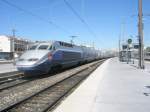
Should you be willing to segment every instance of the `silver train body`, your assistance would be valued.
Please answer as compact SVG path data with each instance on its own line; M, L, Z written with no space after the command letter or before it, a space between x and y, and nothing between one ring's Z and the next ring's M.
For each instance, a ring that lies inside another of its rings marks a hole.
M99 58L100 54L98 51L93 48L89 47L72 45L72 44L64 42L58 41L51 41L53 42L49 42L39 43L34 45L28 50L19 57L19 58L16 62L17 69L22 72L27 73L37 73L35 74L48 73L53 68L58 67L63 68L79 64L80 63L88 62Z

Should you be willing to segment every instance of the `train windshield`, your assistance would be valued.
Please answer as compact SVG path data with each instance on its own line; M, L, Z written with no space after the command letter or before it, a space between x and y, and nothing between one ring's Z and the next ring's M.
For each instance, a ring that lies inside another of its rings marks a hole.
M40 45L38 49L41 50L45 50L50 46L48 45Z

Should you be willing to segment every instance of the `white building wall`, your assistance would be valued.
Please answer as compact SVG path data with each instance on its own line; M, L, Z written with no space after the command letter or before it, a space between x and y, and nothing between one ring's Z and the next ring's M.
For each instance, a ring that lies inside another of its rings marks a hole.
M0 52L11 52L11 46L10 48L11 42L10 44L10 39L6 36L1 35L0 38Z

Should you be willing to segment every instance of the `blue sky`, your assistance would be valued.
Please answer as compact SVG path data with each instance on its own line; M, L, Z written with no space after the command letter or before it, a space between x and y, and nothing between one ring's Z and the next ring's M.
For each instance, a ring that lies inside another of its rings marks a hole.
M138 4L138 0L67 0L76 11L88 24L96 36L93 36L86 27L74 14L66 5L63 0L6 0L39 16L45 19L45 21L41 20L40 19L22 11L15 8L5 3L0 0L0 26L1 26L0 30L0 34L11 34L12 27L16 29L16 35L22 37L32 40L60 40L70 42L70 36L75 35L78 37L74 39L74 42L78 44L82 43L91 44L94 42L97 48L118 48L118 40L121 30L121 24L124 20L124 37L122 32L121 34L122 40L131 36L132 35L136 40L137 32L137 24ZM144 15L150 14L150 6L149 8L150 0L143 0L144 25L144 40L146 46L150 44L150 34L149 30L150 22L150 17ZM59 26L59 28L52 24L49 24L47 21L51 21Z

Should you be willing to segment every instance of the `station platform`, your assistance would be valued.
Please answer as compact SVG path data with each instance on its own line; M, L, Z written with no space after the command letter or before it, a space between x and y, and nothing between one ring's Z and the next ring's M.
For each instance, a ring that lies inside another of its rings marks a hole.
M53 111L56 112L150 112L150 74L148 71L139 69L134 65L133 67L133 64L128 64L121 62L118 61L118 58L113 58L107 60L92 73L75 91L61 102L61 104Z
M0 64L0 76L3 72L4 73L10 72L17 71L17 69L15 65L12 64L14 63L9 63L7 64Z

